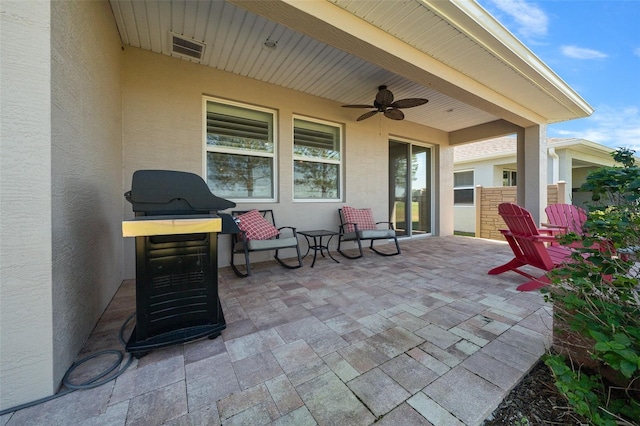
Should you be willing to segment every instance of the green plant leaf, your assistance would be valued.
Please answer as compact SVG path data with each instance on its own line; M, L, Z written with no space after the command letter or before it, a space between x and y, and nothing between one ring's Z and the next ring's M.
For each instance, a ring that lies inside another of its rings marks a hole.
M616 333L613 337L615 341L625 346L627 346L631 345L631 341L627 335L625 334L620 333ZM598 340L600 339L595 339Z
M605 342L609 340L609 338L604 334L600 332L593 330L589 330L589 335L597 342Z
M633 374L637 371L637 365L630 362L626 360L622 360L620 363L620 372L627 378L631 378Z
M630 349L625 349L621 350L617 350L616 353L622 358L628 361L633 363L637 363L640 362L640 358L638 354L632 350Z
M618 351L618 350L622 350L626 348L626 346L620 343L613 341L611 341L607 343L611 350Z

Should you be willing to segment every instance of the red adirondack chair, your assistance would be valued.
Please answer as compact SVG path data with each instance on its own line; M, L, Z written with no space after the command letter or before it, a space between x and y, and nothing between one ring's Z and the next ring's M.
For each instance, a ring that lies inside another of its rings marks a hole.
M559 232L564 233L573 232L580 235L583 235L583 225L587 218L586 212L581 208L577 206L569 204L550 204L545 209L549 223L543 223L543 226L559 230Z
M584 223L587 219L587 214L585 210L577 206L569 204L552 204L544 208L550 223L542 223L544 227L549 228L554 236L571 232L585 237ZM604 240L599 240L589 247L615 256L615 248L609 243ZM584 248L584 245L580 240L569 244L569 247L576 248ZM555 242L554 245L559 243Z
M515 257L504 265L491 269L488 273L492 275L497 275L508 271L512 271L531 279L516 288L521 291L529 291L541 288L550 282L546 275L536 277L520 269L526 265L532 266L547 272L552 270L563 262L570 260L571 248L558 245L548 245L544 243L555 242L555 237L545 230L538 229L529 212L525 209L515 204L509 203L503 203L498 206L499 213L507 225L509 229L501 231L511 248Z

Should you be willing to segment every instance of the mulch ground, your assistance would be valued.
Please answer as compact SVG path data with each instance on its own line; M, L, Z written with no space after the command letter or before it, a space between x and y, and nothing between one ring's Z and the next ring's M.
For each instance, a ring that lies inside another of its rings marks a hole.
M565 398L555 387L553 376L550 369L540 360L514 389L506 397L501 404L484 423L483 426L526 425L585 425L589 423L579 417L568 405Z

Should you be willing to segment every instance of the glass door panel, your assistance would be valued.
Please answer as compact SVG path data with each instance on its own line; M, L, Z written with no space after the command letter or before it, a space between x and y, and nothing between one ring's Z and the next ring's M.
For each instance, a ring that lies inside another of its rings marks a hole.
M430 148L414 145L411 147L412 153L411 193L412 199L412 234L420 234L431 233L431 221L432 217L431 206L430 176L431 160L431 152Z
M389 212L390 220L393 224L399 237L409 235L407 216L406 201L408 190L408 184L407 161L409 144L393 141L389 141Z
M398 141L389 140L389 147L389 211L391 220L394 225L399 236L407 236L431 233L432 214L431 189L431 152L430 148Z

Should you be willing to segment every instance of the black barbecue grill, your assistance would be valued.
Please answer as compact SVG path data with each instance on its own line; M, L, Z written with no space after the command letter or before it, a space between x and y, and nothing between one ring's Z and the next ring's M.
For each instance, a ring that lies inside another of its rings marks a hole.
M139 357L153 349L208 336L212 338L218 337L226 325L218 293L217 232L238 233L237 227L229 215L218 214L218 211L234 207L235 203L214 195L201 177L193 173L163 170L138 170L133 175L131 190L125 193L126 199L132 204L136 219L123 222L123 235L136 237L136 325L125 349Z

